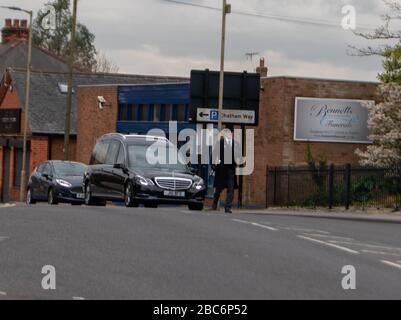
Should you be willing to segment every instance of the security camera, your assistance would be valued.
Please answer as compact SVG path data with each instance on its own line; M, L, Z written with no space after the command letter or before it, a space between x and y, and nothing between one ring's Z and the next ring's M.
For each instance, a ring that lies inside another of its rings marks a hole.
M98 96L97 99L99 104L99 108L102 109L103 109L106 102L106 99L102 96Z

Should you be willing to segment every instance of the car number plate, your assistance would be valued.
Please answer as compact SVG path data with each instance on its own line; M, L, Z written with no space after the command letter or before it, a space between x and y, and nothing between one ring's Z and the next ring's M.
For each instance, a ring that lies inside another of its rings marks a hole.
M185 192L173 191L164 191L164 196L171 197L180 197L184 198L185 196Z
M86 196L82 193L78 193L77 195L76 193L76 198L79 199L84 199L85 197Z

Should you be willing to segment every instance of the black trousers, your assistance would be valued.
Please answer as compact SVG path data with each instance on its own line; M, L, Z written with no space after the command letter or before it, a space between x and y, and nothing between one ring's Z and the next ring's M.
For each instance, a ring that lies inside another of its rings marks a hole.
M214 196L213 208L217 208L218 203L222 192L226 189L227 189L227 198L225 204L225 209L231 209L232 207L233 202L234 198L235 180L235 168L234 170L230 170L229 174L227 174L227 179L226 184L227 182L227 187L225 188L216 188Z

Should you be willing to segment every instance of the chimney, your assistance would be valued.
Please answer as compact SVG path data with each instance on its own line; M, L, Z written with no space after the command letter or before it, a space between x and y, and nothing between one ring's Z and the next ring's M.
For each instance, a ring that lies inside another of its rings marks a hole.
M265 64L265 58L261 58L260 61L260 66L256 68L256 72L260 74L262 78L265 77L267 77L268 73L268 68Z
M28 22L27 20L23 20L15 19L12 21L12 19L5 19L5 24L1 31L2 35L2 43L5 43L13 41L23 40L27 40L29 36L29 31Z

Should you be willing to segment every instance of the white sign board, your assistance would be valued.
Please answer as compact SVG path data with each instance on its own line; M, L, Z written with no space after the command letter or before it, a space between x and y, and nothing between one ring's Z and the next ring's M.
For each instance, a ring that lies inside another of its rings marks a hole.
M294 138L295 141L331 142L344 143L372 143L369 139L369 131L367 126L368 116L368 111L364 104L374 102L372 101L332 99L310 98L298 97L295 103L295 115Z
M247 124L252 125L256 123L256 115L255 111L245 110L223 110L222 115L222 123L241 124ZM197 111L197 121L199 122L218 123L220 115L218 109L198 108Z

